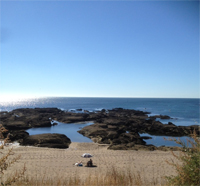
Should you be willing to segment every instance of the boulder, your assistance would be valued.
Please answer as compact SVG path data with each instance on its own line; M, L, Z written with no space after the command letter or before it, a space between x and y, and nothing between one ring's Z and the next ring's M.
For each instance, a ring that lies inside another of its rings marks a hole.
M22 142L23 140L24 139L28 137L29 135L29 133L23 130L17 130L15 131L10 131L9 140L14 141Z
M48 133L46 134L41 134L28 136L28 137L24 139L21 145L27 145L40 147L57 148L68 148L71 142L71 141L67 136L63 134L58 134L54 133L52 134Z

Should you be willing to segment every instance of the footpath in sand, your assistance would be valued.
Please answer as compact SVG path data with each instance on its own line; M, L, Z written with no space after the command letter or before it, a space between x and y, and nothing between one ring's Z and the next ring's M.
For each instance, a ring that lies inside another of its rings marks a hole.
M16 155L20 154L21 156L20 160L14 164L9 169L9 173L14 171L23 167L24 163L27 169L26 171L26 175L34 179L46 179L50 178L53 179L58 177L63 178L77 176L83 178L89 175L105 175L108 170L114 166L117 170L126 172L128 170L135 173L139 172L145 182L151 182L156 180L160 184L164 176L168 176L176 174L174 167L166 163L166 160L170 161L172 159L175 161L177 161L173 156L170 151L147 151L141 150L137 151L133 150L107 150L108 145L102 145L94 143L78 143L72 142L68 149L55 149L35 147L22 147L24 146L15 147L13 150ZM98 167L91 168L85 167L86 163L91 158L83 158L80 156L84 153L89 153L93 155L92 159L94 164ZM83 161L83 167L78 167L73 164L79 161Z

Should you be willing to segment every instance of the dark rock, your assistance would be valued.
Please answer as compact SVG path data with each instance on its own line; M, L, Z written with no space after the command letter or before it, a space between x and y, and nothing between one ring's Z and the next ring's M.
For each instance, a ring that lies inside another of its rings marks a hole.
M73 113L66 115L62 118L56 119L59 120L61 122L68 123L72 123L84 121L88 121L89 114L87 113Z
M130 149L139 148L138 145L147 146L144 140L146 137L140 137L139 133L147 133L152 135L167 136L189 136L194 130L199 136L200 134L199 125L185 126L177 126L170 122L168 124L164 124L156 120L156 118L166 119L170 119L170 116L161 115L148 117L149 112L119 108L112 109L107 111L104 109L98 112L87 112L79 113L65 112L59 109L55 108L39 108L31 109L28 108L16 109L10 112L0 112L0 119L1 123L13 136L13 140L22 138L21 140L25 139L29 139L31 137L27 137L25 133L14 134L14 131L18 131L25 130L29 128L40 127L52 127L51 121L57 121L65 123L72 123L84 121L94 121L94 125L87 126L82 129L78 132L90 138L95 142L102 144L105 143L110 144L110 148L117 149ZM148 147L148 149L152 149L154 147ZM60 146L55 144L51 146ZM81 108L77 110L83 111ZM44 145L43 142L40 146Z
M30 125L29 127L25 121L18 121L12 120L4 123L4 127L9 130L16 130L27 129L31 128Z
M157 147L157 150L168 151L180 151L183 149L180 147L175 146L169 147L165 146L164 146Z
M153 115L155 116L151 116L149 117L154 119L156 118L165 119L172 119L170 116L166 115Z
M108 149L113 150L128 150L128 147L124 144L120 144L116 145L110 145L108 148Z
M141 138L145 140L152 139L152 137L146 136L142 136Z
M53 126L58 125L58 123L57 122L53 122L52 125Z
M32 123L32 127L36 128L37 127L51 127L52 126L50 120L39 120L41 121L36 121Z
M19 130L15 131L11 131L9 137L10 140L12 141L16 141L23 142L21 141L29 136L29 133L23 130Z
M105 113L106 111L107 110L103 109L102 108L101 113Z
M65 112L57 108L35 108L34 111L40 113L54 114L57 113L61 113Z
M71 141L66 135L62 134L51 134L47 133L49 134L41 134L28 136L28 137L24 139L21 145L28 145L40 147L58 148L68 148L71 142Z
M168 125L175 126L177 126L171 122L168 122Z
M157 148L153 146L148 146L148 149L144 139L151 139L151 137L140 137L139 133L148 133L152 135L167 136L186 136L190 134L192 130L198 131L198 126L193 126L187 127L174 125L173 123L163 124L159 121L157 121L152 118L148 118L142 111L128 110L120 108L115 109L111 110L107 113L107 116L100 119L96 120L95 124L85 127L78 132L98 143L105 143L110 144L109 149L134 149L137 144L142 146L139 148L144 148L150 150L154 150ZM163 118L167 118L167 116L160 116ZM100 123L96 121L101 121Z
M128 149L130 146L131 143L132 145L136 144L140 144L144 145L146 144L137 132L134 132L126 133L125 127L121 127L121 125L112 125L108 124L106 128L106 124L101 124L98 123L88 126L85 127L79 131L78 132L91 139L95 142L100 143L109 144L113 147L110 147L110 149L123 149ZM126 144L130 144L127 148Z

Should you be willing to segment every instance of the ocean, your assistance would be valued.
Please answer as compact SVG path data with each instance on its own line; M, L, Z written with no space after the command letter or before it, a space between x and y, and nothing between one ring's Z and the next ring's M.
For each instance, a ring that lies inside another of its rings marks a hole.
M159 120L166 125L169 121L173 123L178 126L199 125L200 123L200 114L199 110L200 104L200 99L180 98L91 98L59 97L47 97L45 98L41 98L27 99L15 101L5 102L0 102L0 111L10 111L14 109L21 108L33 108L40 107L38 108L56 107L62 109L62 110L81 109L92 111L104 109L122 108L127 109L132 109L150 112L150 115L155 115L159 114L164 115L168 115L174 119L164 120ZM146 140L148 144L161 145L169 145L169 143L166 144L165 140L162 141L163 137L157 136L151 136L154 139L150 140ZM73 124L73 129L68 126L67 130L75 131L71 137L76 136L76 138L71 141L84 142L90 142L90 140L86 139L77 138L77 135L81 135L74 130L74 126ZM49 132L49 129L44 130L38 129L38 133L45 133ZM36 129L33 133L30 128L29 134L31 135L37 133ZM61 130L63 134L63 126L60 122ZM78 125L76 130L80 130L80 125ZM55 133L52 128L50 132ZM151 135L146 134L142 134L146 136L150 136ZM58 134L58 129L55 128L57 132ZM182 137L183 141L186 138Z

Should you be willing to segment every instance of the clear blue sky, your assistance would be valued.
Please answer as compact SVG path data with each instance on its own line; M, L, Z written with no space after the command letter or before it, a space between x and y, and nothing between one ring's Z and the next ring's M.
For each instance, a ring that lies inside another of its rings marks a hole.
M0 96L63 96L96 97L152 97L199 98L199 1L82 1L8 1L2 0L0 5L1 19L1 44L0 81Z

